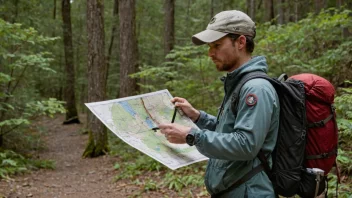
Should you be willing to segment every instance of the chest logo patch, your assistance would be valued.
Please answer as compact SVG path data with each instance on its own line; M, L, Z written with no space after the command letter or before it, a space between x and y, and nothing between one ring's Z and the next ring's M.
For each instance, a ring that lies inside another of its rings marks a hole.
M254 94L248 94L246 97L246 103L248 106L252 106L256 105L257 101L257 96Z

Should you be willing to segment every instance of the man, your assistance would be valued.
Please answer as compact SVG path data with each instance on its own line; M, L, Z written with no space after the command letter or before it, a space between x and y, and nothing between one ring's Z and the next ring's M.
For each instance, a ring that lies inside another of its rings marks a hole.
M213 17L205 30L191 37L195 45L208 44L209 48L208 56L212 58L218 71L224 71L228 72L224 82L225 96L217 117L195 109L185 98L174 97L171 101L198 125L201 130L180 125L175 123L169 124L164 123L159 125L160 130L171 143L195 145L199 152L210 158L208 164L205 176L205 184L212 197L275 197L273 187L268 177L261 167L261 163L257 156L261 149L267 157L270 165L272 161L270 155L276 143L279 120L279 100L274 88L267 80L259 78L250 80L241 87L238 103L238 109L235 116L231 110L231 97L234 90L243 75L250 72L258 71L267 72L267 65L264 57L251 57L254 47L253 40L256 34L254 22L243 12L234 10L221 12ZM255 171L253 176L248 176Z

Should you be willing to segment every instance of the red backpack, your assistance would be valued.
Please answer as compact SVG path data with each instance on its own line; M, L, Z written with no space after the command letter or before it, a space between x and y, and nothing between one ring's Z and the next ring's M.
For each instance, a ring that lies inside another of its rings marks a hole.
M333 108L335 90L332 84L322 77L312 74L301 74L290 77L290 78L304 82L304 87L306 98L306 111L308 128L307 133L307 140L305 150L306 159L304 164L306 168L319 168L324 170L326 176L328 174L335 163L337 155L338 133L337 123L336 123L334 107Z
M242 182L235 182L231 188L235 187L251 178L252 176L264 169L273 184L276 194L288 197L293 196L297 194L304 198L315 197L320 194L326 189L327 181L327 175L336 163L338 139L338 130L335 115L335 110L333 106L335 90L332 84L322 77L312 74L300 74L288 78L286 74L281 75L278 79L271 78L262 72L251 72L244 75L236 86L232 96L232 103L231 108L234 115L237 115L238 100L241 87L249 80L257 78L262 78L268 80L274 87L279 97L280 103L280 115L278 137L276 145L272 154L273 164L271 169L268 164L266 157L261 150L257 156L262 163L263 169L259 166L255 168L239 180Z

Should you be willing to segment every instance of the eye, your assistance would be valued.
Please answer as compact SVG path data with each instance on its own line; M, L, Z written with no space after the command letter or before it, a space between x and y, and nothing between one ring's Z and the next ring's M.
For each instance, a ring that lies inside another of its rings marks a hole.
M218 49L221 45L221 43L211 43L210 45L209 43L209 48L211 48Z

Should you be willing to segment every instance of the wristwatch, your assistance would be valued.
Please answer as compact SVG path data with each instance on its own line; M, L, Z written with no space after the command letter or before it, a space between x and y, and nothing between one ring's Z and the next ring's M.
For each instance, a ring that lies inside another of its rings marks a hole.
M187 134L186 138L186 142L189 146L193 146L195 142L195 136L193 134L189 133L190 134Z

